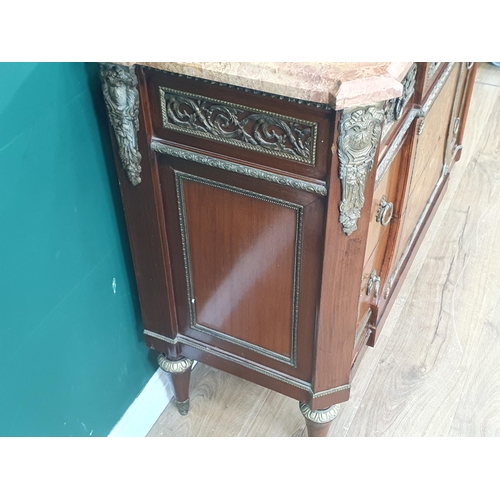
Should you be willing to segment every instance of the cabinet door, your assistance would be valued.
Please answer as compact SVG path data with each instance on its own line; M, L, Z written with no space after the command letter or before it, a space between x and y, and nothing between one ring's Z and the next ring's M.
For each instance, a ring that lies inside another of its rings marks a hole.
M202 164L185 158L158 155L159 176L166 221L168 244L173 272L176 312L179 333L198 342L219 350L223 356L240 357L248 363L256 363L305 380L310 379L312 350L314 340L316 303L319 299L321 230L324 220L324 197L315 194Z
M454 67L424 119L419 120L416 129L416 149L412 166L408 191L402 216L402 222L397 244L397 248L388 283L384 295L388 296L392 287L399 278L407 258L415 249L417 237L425 224L446 179L448 172L445 166L449 150L448 135L454 102L461 69L461 65L457 63Z

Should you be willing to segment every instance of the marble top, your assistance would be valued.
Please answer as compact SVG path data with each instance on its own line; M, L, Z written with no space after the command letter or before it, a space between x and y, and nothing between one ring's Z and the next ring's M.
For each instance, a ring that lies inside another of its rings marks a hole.
M305 63L293 62L248 62L244 63L232 62L144 62L132 63L119 63L129 65L138 64L176 73L285 96L329 105L336 109L342 109L355 106L367 105L402 96L402 80L412 65L412 62L371 62L367 63L331 62Z

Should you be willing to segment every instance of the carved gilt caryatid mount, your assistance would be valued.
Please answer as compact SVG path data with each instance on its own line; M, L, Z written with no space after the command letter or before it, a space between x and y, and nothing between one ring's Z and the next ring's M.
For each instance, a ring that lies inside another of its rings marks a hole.
M139 94L137 88L138 82L133 67L122 66L116 64L100 63L100 71L104 97L110 122L115 132L121 164L130 182L135 186L141 182L141 168L140 163L142 158L138 147L137 132L139 128Z
M347 109L343 111L339 126L340 132L338 141L339 175L342 185L342 199L340 205L340 222L346 235L351 235L357 228L357 222L364 204L364 193L368 174L373 166L375 153L380 139L384 114L381 103L372 106Z

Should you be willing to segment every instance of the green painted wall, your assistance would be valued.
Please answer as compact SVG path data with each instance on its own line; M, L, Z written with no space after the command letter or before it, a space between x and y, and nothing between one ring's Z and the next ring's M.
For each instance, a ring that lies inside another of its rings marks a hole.
M106 436L141 390L156 369L154 359L143 344L139 305L101 91L97 63L0 63L0 436Z

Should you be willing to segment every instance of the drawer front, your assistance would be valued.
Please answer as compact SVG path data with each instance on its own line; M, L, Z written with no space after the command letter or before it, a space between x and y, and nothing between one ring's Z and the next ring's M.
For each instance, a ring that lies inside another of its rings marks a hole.
M415 95L415 90L419 69L416 63L414 63L403 80L402 82L403 88L403 92L401 97L387 101L385 106L384 115L384 123L379 150L379 159L382 159L393 140L403 125L409 113L413 106Z
M379 243L374 250L368 259L363 270L359 298L358 320L356 329L359 329L369 309L374 305L383 293L384 280L381 274L384 258L386 254L386 247Z
M402 155L402 149L395 158L388 171L376 188L374 193L370 218L365 255L365 264L369 258L377 245L386 247L391 225L397 215L395 211L397 192Z
M269 169L288 172L300 176L321 180L325 180L330 132L333 110L320 104L306 103L221 84L152 69L143 68L150 103L153 135L168 142L230 158L243 163L252 163Z

